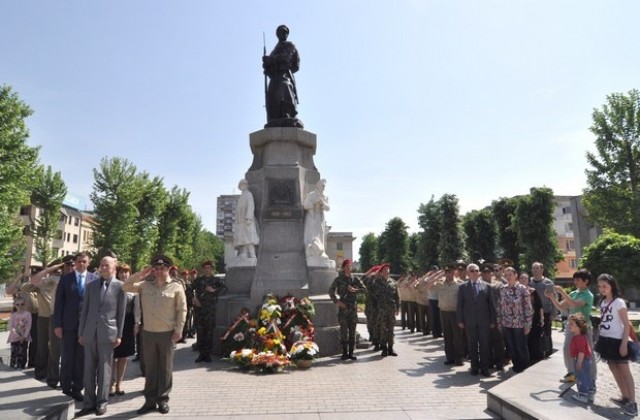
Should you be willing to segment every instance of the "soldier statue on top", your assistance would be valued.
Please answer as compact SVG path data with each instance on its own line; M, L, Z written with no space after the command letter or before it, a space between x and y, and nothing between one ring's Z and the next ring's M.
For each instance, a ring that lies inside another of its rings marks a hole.
M289 28L282 24L275 30L279 41L270 55L266 55L266 46L262 60L265 77L269 77L269 84L265 88L267 116L267 123L264 127L292 127L303 128L302 121L296 118L297 112L298 97L294 75L299 69L300 59L295 45L287 40L289 33Z

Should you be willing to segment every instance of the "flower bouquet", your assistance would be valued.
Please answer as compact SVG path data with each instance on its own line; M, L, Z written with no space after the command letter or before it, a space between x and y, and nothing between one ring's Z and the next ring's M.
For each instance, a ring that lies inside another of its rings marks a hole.
M289 354L289 358L299 367L306 368L310 367L313 360L318 357L319 353L319 348L315 342L307 340L301 340L303 341L298 341L292 345Z
M252 366L252 362L256 355L256 351L253 349L248 349L243 349L231 352L230 357L231 362L237 366L243 369L250 369Z
M275 320L278 325L282 321L280 320L282 313L282 309L278 302L277 298L272 294L268 294L265 298L264 302L260 310L259 315L259 319L261 324L266 326L270 321Z
M285 339L277 325L276 320L271 320L267 326L259 329L257 333L257 343L260 350L264 352L270 352L282 355L286 354Z
M282 372L287 365L291 364L286 355L279 355L269 351L266 352L260 352L254 356L251 362L252 367L258 372L263 373L269 373Z
M238 317L234 321L228 329L226 333L220 338L221 342L223 354L228 354L234 350L239 350L247 348L253 348L255 344L257 321L252 319L247 309L243 309Z

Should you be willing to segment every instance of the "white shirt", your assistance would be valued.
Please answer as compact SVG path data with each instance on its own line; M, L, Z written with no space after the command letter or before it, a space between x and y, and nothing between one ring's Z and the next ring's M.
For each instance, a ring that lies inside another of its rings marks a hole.
M601 302L600 305L601 314L600 335L604 337L608 337L617 339L621 339L623 334L624 326L619 314L620 309L626 309L626 304L622 299L616 297L607 308L608 303ZM606 313L601 312L606 310Z

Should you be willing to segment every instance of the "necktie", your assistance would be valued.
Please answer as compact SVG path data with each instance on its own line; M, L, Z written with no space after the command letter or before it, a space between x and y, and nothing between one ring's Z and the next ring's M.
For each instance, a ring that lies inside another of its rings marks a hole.
M474 297L478 295L478 286L477 282L472 283L473 285L473 289Z
M106 293L108 285L106 281L104 280L102 280L100 296L100 302L102 303L104 300Z
M80 297L83 297L84 293L84 276L83 274L79 274L78 277L78 290Z

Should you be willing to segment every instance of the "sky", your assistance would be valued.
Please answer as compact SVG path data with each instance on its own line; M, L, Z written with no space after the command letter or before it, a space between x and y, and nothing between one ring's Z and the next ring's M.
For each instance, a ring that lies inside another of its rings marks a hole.
M594 135L589 131L593 109L602 107L608 94L640 88L640 1L550 0L410 0L236 1L184 0L88 1L0 0L0 39L4 40L0 62L0 84L10 85L35 112L27 121L31 135L28 144L41 147L41 162L61 172L70 192L89 201L93 183L93 171L104 157L123 157L151 175L163 177L167 190L175 185L190 191L190 204L208 229L215 232L216 196L238 193L237 184L252 163L248 134L264 128L264 81L261 66L264 32L268 53L276 45L275 27L286 23L302 60L296 79L300 103L298 116L317 137L316 167L327 181L326 191L332 208L325 216L333 231L351 231L358 239L353 247L356 254L363 234L382 232L390 218L399 217L416 233L418 205L448 193L458 196L461 213L485 207L497 198L525 194L533 187L549 186L558 195L579 195L585 187L586 150L594 150Z

